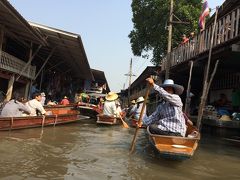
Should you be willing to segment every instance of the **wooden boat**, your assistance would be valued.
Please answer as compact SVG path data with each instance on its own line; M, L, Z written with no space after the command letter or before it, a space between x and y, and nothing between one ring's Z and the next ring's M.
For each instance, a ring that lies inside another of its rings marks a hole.
M97 115L97 123L100 124L105 124L110 125L121 124L121 120L118 118L112 116L102 115L104 114L101 114Z
M76 109L77 105L75 102L74 104L64 105L56 104L58 105L45 105L44 108L46 111L58 110L59 112L59 110L63 112L61 113L63 113L68 110L72 110Z
M130 121L131 128L132 127L136 127L138 122L138 120L136 119L131 118ZM146 129L146 126L142 125L144 126L139 127L142 128Z
M159 135L153 134L149 131L149 127L148 126L147 131L149 135L149 139L159 153L164 157L178 160L182 160L192 157L198 145L198 141L200 140L200 134L196 128L189 124L187 126L187 130L186 137L173 136Z
M51 115L41 116L35 116L15 117L0 117L0 130L11 130L20 129L37 127L50 126L54 126L57 124L64 124L68 123L75 122L82 119L89 118L78 114L80 113L76 110L66 110L62 111L61 109L54 109L56 110L52 110L52 114Z
M216 119L210 118L203 118L202 121L203 129L202 129L204 133L209 133L218 136L222 137L239 136L240 134L240 121L238 120L222 120L215 118ZM191 116L191 118L195 124L197 121L197 117L193 116Z
M238 136L234 136L232 137L224 138L222 139L232 144L233 145L235 145L240 146L240 137Z
M97 106L92 104L86 103L82 103L78 104L77 108L80 112L80 114L91 117L92 118L96 118L98 114L102 113L102 110Z

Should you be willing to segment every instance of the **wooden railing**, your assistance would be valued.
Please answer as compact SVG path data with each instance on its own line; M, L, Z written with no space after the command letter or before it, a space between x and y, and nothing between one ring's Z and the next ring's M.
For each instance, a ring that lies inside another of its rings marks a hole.
M195 35L194 39L174 49L162 59L162 70L166 70L167 63L166 63L168 59L170 59L169 63L170 61L169 67L171 67L184 62L188 60L193 59L198 55L205 52L209 50L210 46L210 42L212 34L213 22L211 25L206 28L206 29L196 36ZM224 16L217 20L214 38L213 44L213 48L217 46L235 38L240 35L239 34L240 28L239 29L240 23L239 24L240 14L240 7L238 7L233 10Z
M23 69L25 67L26 63L23 61L3 51L0 51L0 69L1 69L18 74L22 74L21 75L28 78L33 79L35 76L36 67L31 65L27 68L22 72Z

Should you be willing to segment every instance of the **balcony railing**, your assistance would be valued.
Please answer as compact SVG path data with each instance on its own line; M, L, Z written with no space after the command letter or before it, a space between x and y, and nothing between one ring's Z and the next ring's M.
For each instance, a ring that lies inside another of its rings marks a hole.
M23 72L22 71L23 69L27 63L3 51L0 51L0 69L2 69L13 73L20 74L21 72L23 73L21 75L28 78L33 79L35 77L36 67L31 65L26 68Z
M166 70L167 63L166 63L168 59L170 59L170 63L169 67L171 67L184 62L188 60L193 59L198 55L209 50L210 46L210 43L212 35L213 23L211 25L206 28L203 32L194 37L194 39L185 44L178 47L174 49L162 59L162 70ZM233 10L224 16L217 20L213 44L213 48L217 46L235 38L239 36L240 30L240 25L239 21L240 17L240 7L238 7Z

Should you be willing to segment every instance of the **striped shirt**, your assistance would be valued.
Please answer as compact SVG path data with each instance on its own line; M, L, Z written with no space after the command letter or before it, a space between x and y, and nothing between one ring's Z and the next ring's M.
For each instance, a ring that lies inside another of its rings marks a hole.
M185 119L183 115L182 108L183 105L180 97L176 94L171 94L166 91L161 87L157 86L159 85L154 84L154 89L159 92L160 96L165 100L159 105L154 113L148 117L143 118L143 123L147 125L153 124L154 123L158 124L158 128L164 131L178 133L185 137L186 129Z

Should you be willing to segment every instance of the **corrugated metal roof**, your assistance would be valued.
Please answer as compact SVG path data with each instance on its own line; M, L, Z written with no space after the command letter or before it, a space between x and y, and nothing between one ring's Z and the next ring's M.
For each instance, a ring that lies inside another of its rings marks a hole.
M0 25L2 25L7 31L4 32L6 33L10 33L10 32L17 36L19 39L28 40L37 44L47 45L47 41L37 32L31 27L28 23L17 11L7 0L1 0L0 3Z
M49 53L51 49L56 48L52 58L48 61L51 61L51 59L56 59L60 61L64 61L71 69L71 71L74 75L74 77L84 79L90 80L94 80L88 61L83 45L80 35L64 31L54 28L39 24L31 22L28 23L37 30L43 36L47 37L47 40L49 45L50 46L41 48L40 53L42 55L46 57Z

